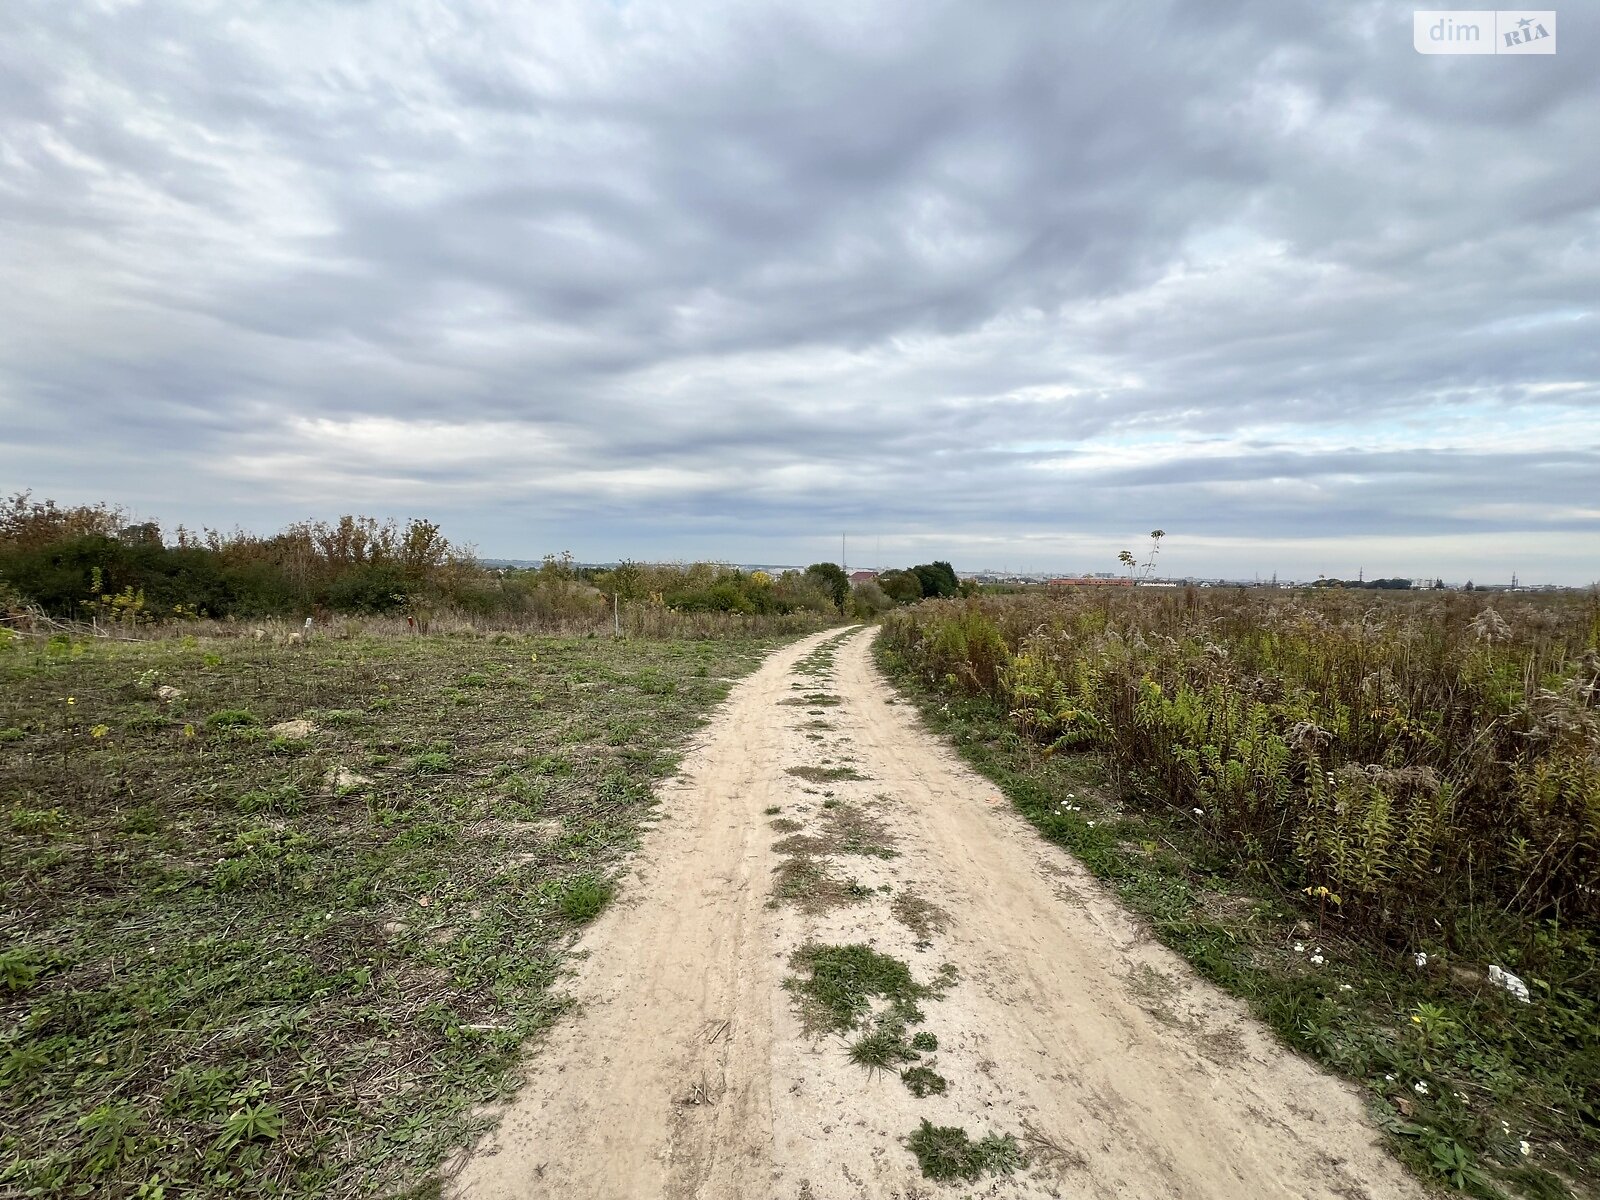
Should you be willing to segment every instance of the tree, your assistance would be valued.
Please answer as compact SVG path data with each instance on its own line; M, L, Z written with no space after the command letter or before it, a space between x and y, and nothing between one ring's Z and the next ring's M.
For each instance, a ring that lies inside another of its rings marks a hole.
M619 562L615 568L599 577L596 582L602 592L617 595L622 601L634 601L644 598L648 593L646 573L639 563L626 559Z
M399 557L406 576L413 579L427 578L447 561L452 551L450 544L443 536L439 524L414 517L407 524L400 538Z
M37 502L31 500L31 493L24 490L0 501L0 546L8 548L37 549L60 542L80 538L113 538L128 523L125 511L104 503L64 508L49 500Z
M936 561L931 563L918 565L910 569L920 580L922 596L927 597L953 597L959 592L959 582L951 565L944 561Z
M848 578L840 566L831 562L823 562L809 565L804 573L823 584L836 607L843 611L850 589Z
M836 607L831 589L821 575L790 570L785 572L772 584L771 591L784 611L811 611L821 613Z
M116 534L118 541L128 546L152 546L159 547L164 544L159 524L153 520L140 523L127 525Z
M875 581L889 598L899 604L909 604L917 602L923 596L921 580L916 574L908 570L895 570L881 573Z
M874 580L869 580L852 586L850 603L851 615L863 618L870 618L893 606L893 601Z

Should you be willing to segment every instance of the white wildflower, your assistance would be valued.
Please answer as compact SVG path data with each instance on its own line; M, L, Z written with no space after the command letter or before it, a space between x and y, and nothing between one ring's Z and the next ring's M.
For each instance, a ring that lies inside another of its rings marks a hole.
M1196 807L1192 810L1194 815L1199 816L1204 816L1204 811L1202 808Z
M1341 991L1349 992L1354 990L1352 985L1346 983L1339 985Z
M1522 1139L1519 1143L1519 1148L1520 1152L1523 1156L1527 1156L1531 1154L1531 1146L1528 1140Z
M1293 948L1296 953L1305 953L1305 946L1303 942L1295 942Z
M1414 953L1413 958L1414 964L1418 969L1426 967L1428 960L1426 953L1419 951Z
M1311 955L1309 962L1313 965L1319 966L1324 964L1325 960L1324 956L1320 952L1316 952Z
M1391 1083L1395 1082L1396 1076L1391 1073L1386 1073L1384 1077L1385 1081Z
M1420 1080L1413 1084L1414 1091L1420 1095L1427 1095L1429 1091L1427 1083Z

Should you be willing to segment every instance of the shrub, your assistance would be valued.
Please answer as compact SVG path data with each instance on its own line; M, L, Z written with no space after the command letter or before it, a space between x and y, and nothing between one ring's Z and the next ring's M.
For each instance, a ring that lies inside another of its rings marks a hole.
M1490 901L1518 920L1556 918L1593 924L1600 915L1600 646L1594 597L1493 610L1480 599L1330 592L1299 596L1273 591L1180 595L1135 590L1122 594L1025 595L920 605L887 618L885 641L941 689L989 698L1003 707L1020 734L1051 750L1094 748L1110 755L1140 803L1199 815L1219 854L1298 890L1325 888L1341 897L1340 913L1351 925L1404 939L1453 921L1462 903Z

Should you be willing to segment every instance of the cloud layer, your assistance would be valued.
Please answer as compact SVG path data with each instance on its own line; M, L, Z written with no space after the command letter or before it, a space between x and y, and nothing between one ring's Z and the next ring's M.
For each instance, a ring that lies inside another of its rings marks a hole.
M1110 569L1121 546L1161 525L1174 571L1509 576L1584 583L1600 575L1600 162L1600 41L1584 11L1564 12L1555 57L1419 57L1411 48L1411 9L1387 3L1072 4L460 3L38 3L0 11L0 483L66 499L115 498L173 522L264 525L343 510L432 515L488 553L805 560L832 554L848 528L855 561L947 554L959 565Z

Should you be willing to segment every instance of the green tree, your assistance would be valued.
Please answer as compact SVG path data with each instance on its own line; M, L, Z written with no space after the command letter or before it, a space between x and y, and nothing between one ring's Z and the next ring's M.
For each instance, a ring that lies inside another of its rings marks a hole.
M805 573L823 584L836 607L843 611L850 589L849 580L841 567L831 562L819 562L807 567Z
M850 601L850 615L861 618L870 618L892 607L894 602L875 581L869 580L852 586Z
M920 581L923 597L952 597L959 593L959 582L953 569L949 563L944 561L936 561L928 564L921 564L911 568Z
M923 597L922 584L920 579L914 572L907 570L894 570L881 573L876 580L878 585L890 599L899 604L913 604Z
M597 579L597 583L602 591L616 594L624 601L634 601L644 598L648 593L646 573L639 563L632 560L622 560L617 566Z

